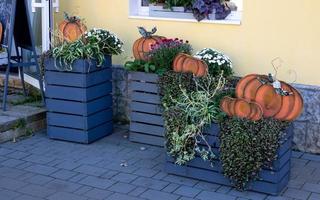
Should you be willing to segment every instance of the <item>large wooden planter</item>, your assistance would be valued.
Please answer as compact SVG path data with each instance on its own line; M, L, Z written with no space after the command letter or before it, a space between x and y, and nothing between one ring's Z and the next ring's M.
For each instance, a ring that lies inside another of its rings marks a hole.
M258 180L249 184L249 190L273 195L277 195L285 188L289 181L290 169L291 148L293 135L293 128L291 125L286 131L285 137L281 141L281 145L279 149L277 154L278 158L273 164L273 169L263 169L260 174L261 180ZM166 167L166 171L170 174L178 175L223 185L230 186L232 185L228 178L224 177L222 168L221 161L217 160L213 167L209 163L204 161L199 157L190 162L185 166L181 166L174 164L174 161L171 157L167 156ZM211 128L206 133L209 142L217 155L219 155L219 149L220 145L219 140L219 126L216 124L212 124Z
M50 138L81 143L90 143L112 133L112 87L111 56L107 56L103 66L98 67L94 61L80 60L74 61L72 72L61 71L56 68L54 59L47 59L45 62L45 72L46 88L45 92L47 109L47 131Z
M130 129L130 141L138 143L159 146L164 146L164 121L162 115L161 102L159 92L158 81L159 77L155 74L139 72L133 72L129 74L129 87L131 102L131 111L130 118L131 116Z

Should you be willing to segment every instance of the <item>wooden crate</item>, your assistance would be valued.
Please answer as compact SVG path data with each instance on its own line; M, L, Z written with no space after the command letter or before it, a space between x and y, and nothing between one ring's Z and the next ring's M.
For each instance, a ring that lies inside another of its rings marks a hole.
M82 143L90 143L112 133L113 128L112 121L112 79L111 56L107 56L104 63L100 68L94 61L78 60L73 64L73 70L69 72L58 70L56 66L60 64L53 59L47 59L45 63L45 69L46 91L45 91L47 110L47 131L50 138Z
M130 128L130 141L138 143L151 145L158 146L164 146L164 121L162 117L162 113L161 102L159 92L158 81L159 77L155 74L139 72L133 72L129 74L129 87L131 102L131 111L130 118L131 116Z
M291 164L290 160L291 156L291 150L293 134L293 128L291 125L286 131L285 137L281 141L281 145L277 153L278 159L274 161L272 169L263 169L260 174L261 180L256 181L249 184L249 190L273 195L277 195L285 188L288 183L289 179ZM181 166L174 164L174 160L171 157L167 156L166 167L166 171L170 174L178 175L223 185L230 186L232 185L228 178L224 177L221 162L218 157L216 162L212 168L209 162L203 161L199 156L184 166ZM211 128L206 132L207 137L209 142L215 153L219 156L219 149L220 145L219 138L219 128L217 124L212 124Z

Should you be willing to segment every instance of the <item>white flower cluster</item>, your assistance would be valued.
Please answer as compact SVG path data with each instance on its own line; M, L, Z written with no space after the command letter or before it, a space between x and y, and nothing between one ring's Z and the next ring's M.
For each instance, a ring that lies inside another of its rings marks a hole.
M226 55L214 49L210 48L206 48L196 53L195 57L199 59L203 60L210 64L215 65L228 67L232 68L232 62L230 58Z

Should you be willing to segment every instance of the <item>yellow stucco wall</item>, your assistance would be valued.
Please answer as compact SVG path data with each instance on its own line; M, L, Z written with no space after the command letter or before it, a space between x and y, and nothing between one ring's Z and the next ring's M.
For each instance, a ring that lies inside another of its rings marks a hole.
M66 11L84 17L89 27L97 27L106 28L117 34L125 43L125 54L114 58L113 62L116 64L122 64L131 57L131 47L135 39L139 37L136 26L143 26L150 28L155 25L158 27L158 34L169 37L177 37L189 40L196 51L205 47L212 47L221 50L231 57L234 62L236 75L244 75L250 73L264 73L273 72L271 60L277 57L281 57L284 62L279 70L279 78L290 82L295 78L294 74L289 71L295 71L297 75L297 83L316 85L320 85L320 14L319 10L320 6L320 0L244 0L244 11L241 25L226 25L184 22L140 20L128 18L129 9L128 0L61 0L60 12L55 19L60 20L62 16L62 11Z

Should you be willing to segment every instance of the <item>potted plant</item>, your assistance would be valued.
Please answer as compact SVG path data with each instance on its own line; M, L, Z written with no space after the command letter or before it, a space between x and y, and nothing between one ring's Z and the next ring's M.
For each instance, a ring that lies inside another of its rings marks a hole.
M122 53L122 43L115 34L103 29L94 28L84 33L80 38L73 41L68 40L61 42L55 46L48 52L44 63L45 69L45 75L46 91L45 91L47 110L47 121L48 127L47 131L50 138L82 143L90 143L112 133L112 83L111 56Z

